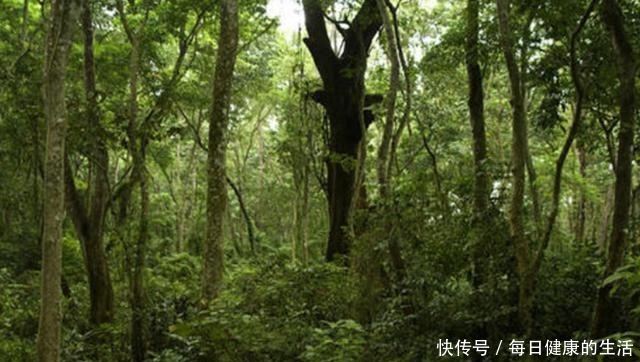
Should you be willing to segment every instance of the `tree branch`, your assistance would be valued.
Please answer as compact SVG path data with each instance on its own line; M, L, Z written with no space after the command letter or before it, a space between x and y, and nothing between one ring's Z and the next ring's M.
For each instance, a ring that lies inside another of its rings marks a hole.
M303 7L305 15L305 24L309 38L302 39L309 50L322 78L326 82L333 76L336 66L337 58L331 46L326 27L323 10L320 5L318 0L303 0Z

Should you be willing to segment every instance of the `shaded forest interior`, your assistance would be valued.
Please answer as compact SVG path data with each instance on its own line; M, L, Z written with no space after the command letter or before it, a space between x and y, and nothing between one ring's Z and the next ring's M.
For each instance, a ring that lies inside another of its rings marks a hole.
M441 356L441 341L486 341L492 348L508 340L633 340L635 358L640 358L640 184L639 112L640 2L631 0L299 0L3 0L0 4L0 361L305 361L513 361L510 353ZM593 357L577 356L570 360L594 361ZM560 355L545 359L563 361L571 358Z

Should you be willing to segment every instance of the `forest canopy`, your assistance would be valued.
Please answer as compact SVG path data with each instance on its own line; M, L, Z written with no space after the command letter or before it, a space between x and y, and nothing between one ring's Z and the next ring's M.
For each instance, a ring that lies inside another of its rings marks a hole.
M640 357L640 188L639 106L640 4L637 0L212 0L3 0L0 4L0 361L101 361L498 361L527 360L535 341L547 342L546 360L632 360Z

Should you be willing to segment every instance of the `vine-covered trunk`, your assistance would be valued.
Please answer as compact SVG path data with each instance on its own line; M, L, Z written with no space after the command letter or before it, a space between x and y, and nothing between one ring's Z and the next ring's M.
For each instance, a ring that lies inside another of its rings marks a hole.
M231 96L233 75L236 59L238 43L238 4L236 0L223 0L220 4L220 25L219 44L214 75L212 108L209 129L209 136L207 170L207 216L206 237L203 249L203 260L202 297L205 303L213 299L218 295L222 282L224 268L223 237L223 226L227 203L225 162L226 162L227 131L229 119L228 115Z

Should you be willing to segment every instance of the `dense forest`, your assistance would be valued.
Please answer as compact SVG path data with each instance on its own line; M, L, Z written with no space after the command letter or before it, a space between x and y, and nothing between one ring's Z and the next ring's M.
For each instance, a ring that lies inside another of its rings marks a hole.
M640 185L638 135L639 111L640 2L636 0L62 0L1 0L0 5L0 361L248 361L387 361L640 360ZM533 341L541 342L542 353L536 358Z

